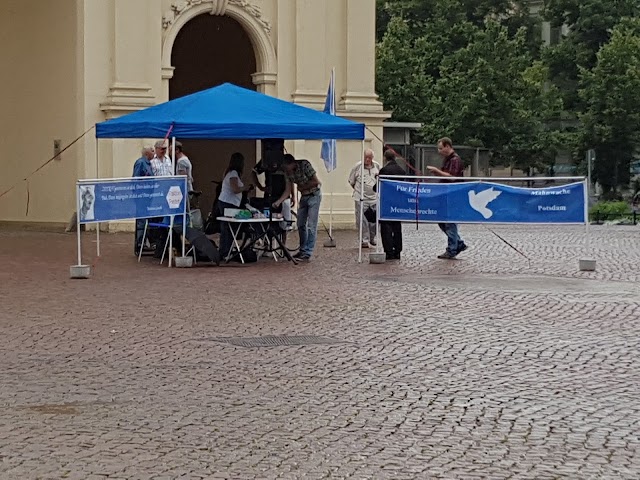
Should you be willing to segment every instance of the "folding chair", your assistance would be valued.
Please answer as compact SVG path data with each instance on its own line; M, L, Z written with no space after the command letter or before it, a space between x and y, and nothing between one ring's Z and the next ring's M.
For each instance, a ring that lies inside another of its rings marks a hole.
M169 235L172 235L171 229L171 219L169 216L165 216L160 223L155 222L151 222L146 218L141 244L144 245L147 231L149 227L160 228L167 229L168 232L161 258L160 264L163 264L169 243ZM178 226L182 226L183 215L174 217L174 227ZM192 245L186 254L187 256L191 253L193 253L195 263L195 251ZM142 248L138 255L138 262L140 262L142 254ZM189 215L187 215L187 225L189 221Z

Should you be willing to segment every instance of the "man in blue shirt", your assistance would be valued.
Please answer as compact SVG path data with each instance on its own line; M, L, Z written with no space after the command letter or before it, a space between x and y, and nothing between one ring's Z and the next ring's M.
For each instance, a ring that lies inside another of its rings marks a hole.
M142 149L142 156L134 163L133 172L133 177L140 177L153 176L153 171L151 165L151 160L154 156L154 152L152 148L147 146Z
M142 149L142 155L139 159L135 161L133 169L133 177L142 177L153 176L153 172L151 164L151 159L154 158L154 151L152 147L146 146ZM136 229L134 253L137 255L141 246L140 244L144 230L145 220L141 219L136 220Z

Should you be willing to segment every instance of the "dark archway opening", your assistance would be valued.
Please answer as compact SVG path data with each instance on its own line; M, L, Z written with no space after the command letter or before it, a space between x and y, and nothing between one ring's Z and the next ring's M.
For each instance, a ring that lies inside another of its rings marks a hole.
M256 58L250 39L241 25L230 17L204 14L191 19L179 32L172 49L171 63L175 70L169 85L169 98L173 99L227 82L255 90L251 75L256 72ZM203 192L200 202L200 207L205 217L209 212L214 197L215 185L211 181L221 181L231 154L237 151L243 153L246 159L245 170L245 184L249 179L249 173L256 160L256 142L243 140L183 140L178 138L182 143L185 152L193 164L194 188Z

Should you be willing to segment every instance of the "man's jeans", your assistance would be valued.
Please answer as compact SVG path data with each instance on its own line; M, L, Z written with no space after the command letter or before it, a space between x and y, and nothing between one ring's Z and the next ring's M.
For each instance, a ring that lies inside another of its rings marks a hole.
M457 225L452 223L439 223L438 225L441 230L447 235L448 241L447 252L452 256L456 256L459 252L461 248L464 244L464 241L460 238Z
M300 242L300 252L304 255L310 257L313 253L317 236L317 229L321 199L322 197L320 189L309 195L305 195L301 197L297 214L298 230Z

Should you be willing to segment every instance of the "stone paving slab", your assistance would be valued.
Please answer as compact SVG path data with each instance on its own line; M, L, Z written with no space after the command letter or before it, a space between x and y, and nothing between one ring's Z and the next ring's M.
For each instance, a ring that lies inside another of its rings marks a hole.
M322 249L311 263L296 266L263 258L257 265L168 270L147 258L139 265L132 256L130 235L103 235L103 257L95 259L92 233L83 234L86 257L95 267L89 280L69 280L67 267L76 261L74 235L0 230L0 336L0 478L49 479L275 478L632 479L640 477L640 242L640 227L592 227L593 256L598 260L597 272L577 272L577 261L583 253L584 228L497 227L493 229L529 257L530 263L482 227L461 227L471 249L455 262L438 261L445 239L436 227L405 226L407 248L402 261L382 265L356 264L355 233L337 232L337 249ZM258 337L269 335L319 335L341 343L250 348L212 341L220 337Z

